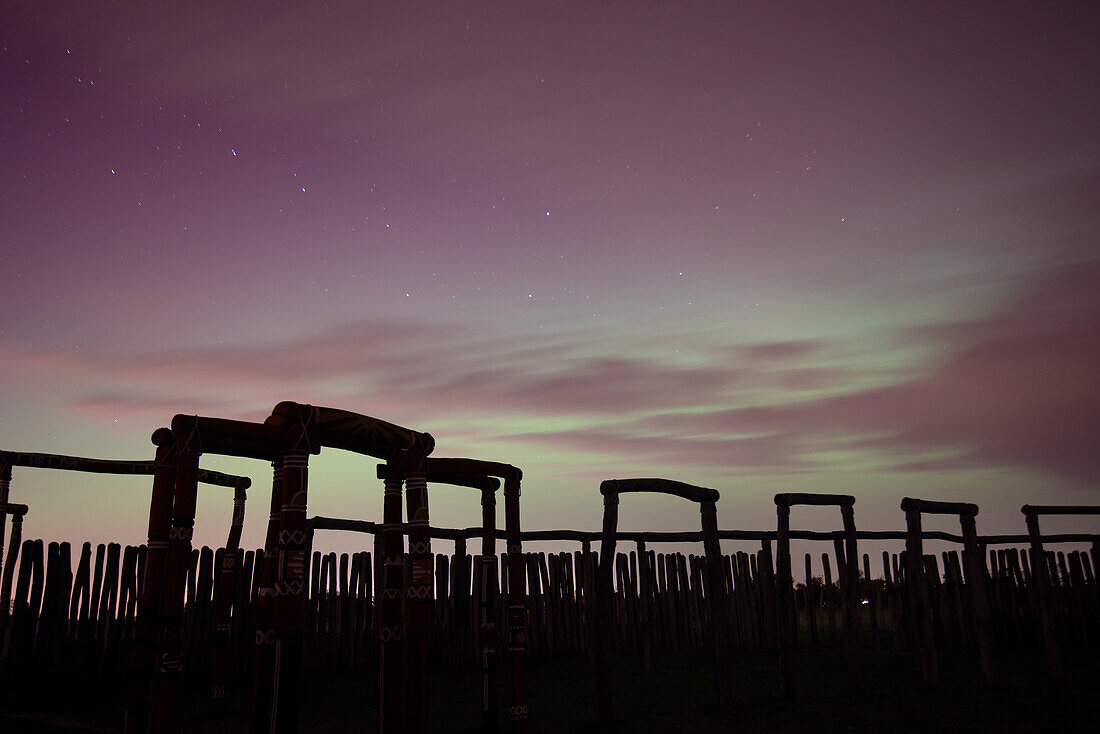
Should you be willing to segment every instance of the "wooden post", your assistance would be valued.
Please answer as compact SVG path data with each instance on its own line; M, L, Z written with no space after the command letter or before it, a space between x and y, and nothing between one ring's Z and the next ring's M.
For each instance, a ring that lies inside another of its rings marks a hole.
M876 649L879 647L878 613L879 599L879 595L872 581L869 559L869 555L865 553L863 556L863 565L865 578L867 583L870 612L870 621L873 643Z
M725 708L730 706L733 698L732 693L729 633L730 624L729 609L725 591L724 559L719 542L715 500L709 499L700 502L701 521L706 560L707 580L714 654L716 693L718 705Z
M617 490L604 491L603 533L600 547L598 576L595 583L596 595L594 607L591 611L593 621L590 647L593 664L599 719L604 726L610 725L614 719L614 705L611 692L610 671L611 640L612 632L609 618L612 601L612 571L615 555L617 520L619 498Z
M807 613L807 622L812 646L815 651L819 647L816 612L821 600L815 595L811 595L812 563L812 558L810 553L805 553L805 579L804 594Z
M279 734L293 734L299 730L302 699L304 664L303 655L307 593L306 580L307 549L309 537L306 521L307 496L308 454L304 451L288 451L283 454L284 473L275 593L275 629L276 681L273 705L274 716L273 731Z
M422 465L406 472L405 484L408 520L410 577L406 595L406 627L408 652L407 731L411 734L425 734L428 730L429 689L429 658L431 619L433 602L432 589L433 565L428 518L427 475ZM416 456L412 460L422 462L423 456Z
M455 539L454 554L450 568L451 580L451 595L453 610L453 624L452 628L455 672L457 676L465 671L467 661L466 654L467 650L468 614L469 588L466 582L467 576L466 565L467 545L465 536L460 536Z
M192 540L197 491L199 457L201 452L197 428L183 419L175 419L173 425L177 454L177 462L171 522L168 535L167 563L158 632L158 661L149 702L150 730L154 734L168 734L175 730L177 717L182 666L182 636L184 601L188 570L191 564Z
M254 609L255 643L253 649L253 662L252 733L265 734L271 730L274 713L272 709L276 670L275 643L275 594L278 552L278 541L281 524L284 473L282 457L272 462L273 474L268 523L263 551L256 574L259 581Z
M1045 645L1049 674L1052 680L1060 682L1065 679L1053 601L1052 585L1047 561L1038 524L1038 513L1029 511L1029 506L1024 506L1025 520L1029 535L1032 570L1039 608L1042 632Z
M481 577L482 582L479 598L479 653L482 669L482 732L494 732L498 731L498 701L497 670L499 663L497 644L496 617L498 592L496 566L496 493L489 487L482 491L482 547L479 561L482 570Z
M6 528L6 519L12 473L12 466L4 459L4 455L0 451L0 569L4 569L4 575L8 575L4 566L4 544ZM9 613L9 606L5 603L0 611L0 634L2 634L3 624Z
M782 697L789 702L795 699L794 672L793 668L795 627L793 623L793 583L791 569L790 544L789 532L790 528L790 503L781 501L778 495L776 499L777 517L777 543L776 574L778 619L780 688Z
M230 657L231 613L237 572L239 543L243 527L246 492L251 483L249 479L243 477L238 480L235 490L232 521L218 573L216 596L216 623L214 643L211 659L211 700L223 702L229 673Z
M404 476L394 469L384 479L383 529L384 573L384 590L379 601L380 667L380 688L379 709L381 734L402 734L404 727L403 698L404 671L401 616L402 612L401 592L404 580L404 538L401 525L401 495Z
M652 642L651 617L653 613L650 580L649 554L647 550L644 534L637 541L637 557L639 600L639 633L641 641L643 660L643 666L646 673L652 672Z
M906 551L906 580L908 587L911 612L921 652L923 677L926 685L934 688L939 682L938 664L931 621L929 617L928 593L923 566L923 540L921 522L921 513L919 507L909 507L906 497L902 502L902 508L905 512L907 528Z
M149 702L153 677L157 666L157 639L161 630L160 605L166 576L172 509L172 498L177 468L175 440L170 429L162 428L153 433L152 440L156 448L148 532L147 553L130 661L123 729L126 734L143 734L150 729Z
M23 517L26 511L25 504L22 512L12 512L11 529L7 558L7 562L3 569L3 576L0 582L0 636L1 638L6 628L9 617L9 610L11 606L11 592L14 572L19 555L21 541ZM12 509L9 502L7 508Z
M844 579L842 579L845 611L844 620L845 653L848 661L850 673L854 681L858 681L861 675L861 669L858 650L858 638L857 633L858 623L857 616L860 612L858 585L859 578L857 540L854 519L854 503L842 504L840 508L843 522L845 551L844 555L845 565Z
M526 734L529 730L527 694L527 617L525 565L521 542L520 509L519 505L521 473L517 468L505 476L504 487L506 518L506 535L509 563L509 648L512 700L510 710L512 730L514 734Z
M994 685L999 684L999 673L996 662L996 651L989 604L988 590L989 580L982 550L978 543L975 518L973 514L964 513L960 515L964 545L964 559L967 585L970 589L976 627L977 639L984 673L987 683Z
M836 628L836 615L835 604L831 598L830 589L833 585L830 557L827 553L822 553L821 558L823 570L823 576L822 597L827 605L827 617L828 623L830 644L835 646L837 637Z

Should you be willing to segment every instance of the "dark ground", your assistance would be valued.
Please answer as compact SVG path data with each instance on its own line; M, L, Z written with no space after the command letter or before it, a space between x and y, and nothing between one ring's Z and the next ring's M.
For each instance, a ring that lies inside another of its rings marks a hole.
M1080 653L1069 660L1069 681L1062 686L1048 682L1039 651L1004 651L1005 685L992 691L982 681L976 653L943 651L939 660L944 683L937 691L925 691L921 683L919 659L915 651L863 650L864 677L860 686L851 685L840 650L798 651L797 655L798 701L787 705L778 696L778 671L773 654L737 653L734 661L735 707L725 712L714 708L711 663L703 654L656 655L653 673L645 674L640 656L617 657L613 669L619 732L812 732L822 734L829 732L1096 732L1097 693L1100 674L1088 655ZM4 676L0 703L0 733L117 732L122 701L109 680L90 687L65 684L61 676L33 683ZM545 661L534 659L530 667L530 709L533 732L597 732L595 704L585 660ZM376 677L369 674L314 673L307 676L308 697L302 732L317 733L377 730ZM480 681L478 670L439 666L433 671L432 730L439 732L474 732L479 719ZM188 691L181 713L180 732L214 734L248 731L247 691L236 691L229 708L215 709L198 688ZM500 697L502 731L507 731L507 690Z

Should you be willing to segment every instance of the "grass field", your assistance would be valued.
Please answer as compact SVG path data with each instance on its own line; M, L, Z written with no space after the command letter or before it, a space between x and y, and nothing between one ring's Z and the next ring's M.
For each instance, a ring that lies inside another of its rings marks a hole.
M645 674L640 657L616 657L613 669L618 722L611 732L695 732L1095 732L1099 676L1091 659L1070 659L1070 681L1061 686L1048 683L1040 654L1015 651L1005 655L1005 685L997 691L984 686L975 653L941 652L942 687L933 691L923 690L916 651L877 650L863 650L864 677L859 687L852 686L842 654L838 650L798 651L796 665L799 700L790 704L779 699L777 667L773 654L737 653L733 671L737 700L734 709L718 710L713 706L711 662L705 655L657 655L652 673ZM41 686L25 687L18 697L5 696L0 707L0 731L13 732L109 731L117 728L120 700L105 690L76 689L46 695ZM534 732L597 732L596 711L586 661L531 661L529 710ZM311 733L377 731L376 678L372 675L314 673L307 677L307 702L302 731ZM438 666L433 672L431 726L435 732L474 732L479 721L480 678L472 666L464 670ZM239 692L229 708L214 709L198 689L187 692L179 730L195 734L248 731L247 695ZM501 690L502 730L506 731L507 690Z

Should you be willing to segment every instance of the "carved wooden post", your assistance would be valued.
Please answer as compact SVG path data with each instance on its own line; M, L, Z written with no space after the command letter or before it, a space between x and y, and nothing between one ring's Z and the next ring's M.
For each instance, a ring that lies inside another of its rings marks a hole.
M252 730L253 734L263 734L271 730L273 719L273 694L276 671L275 642L275 598L278 552L278 541L281 525L284 473L283 460L280 456L272 462L273 474L268 523L262 560L259 571L259 583L254 611L255 641L253 666Z
M167 734L175 731L182 669L182 641L184 597L188 569L190 565L201 445L196 421L183 416L177 416L173 421L172 429L177 450L177 461L171 522L168 535L167 563L157 631L157 667L154 673L149 707L150 729L154 734Z
M385 556L384 589L379 605L380 659L380 731L384 734L401 734L404 728L403 693L402 626L401 622L402 604L401 596L404 578L404 539L401 526L401 493L404 477L399 471L392 471L386 478L384 484L383 527L383 547Z
M413 734L425 734L428 730L429 684L428 673L432 604L433 563L428 522L427 480L422 455L417 458L421 465L405 474L405 485L408 519L410 578L406 594L406 624L408 651L409 677L407 709L407 731Z
M497 646L496 607L498 593L496 543L496 499L494 490L488 489L482 491L482 548L478 562L481 566L481 586L479 600L479 647L482 670L482 731L495 732L498 728L498 694L496 681L499 662Z
M306 574L308 530L306 523L308 484L308 453L303 450L289 450L283 453L283 483L281 517L278 539L275 593L275 634L276 680L272 706L274 713L273 731L292 734L298 731L303 687L303 653L306 606Z
M230 650L231 615L238 563L238 553L243 525L247 489L251 483L248 478L242 477L237 480L235 487L232 521L222 560L222 566L218 571L218 577L216 599L216 627L211 659L211 699L217 701L224 701L226 684L229 674Z
M166 574L172 510L172 501L177 467L174 437L170 429L162 428L153 433L152 440L156 448L144 577L139 601L129 668L130 674L124 718L124 731L128 734L142 734L150 728L148 705L152 680L157 663L157 640L161 626L159 615Z
M509 639L511 684L513 699L510 709L513 733L524 734L529 730L527 700L527 616L526 593L526 566L521 543L520 509L519 505L521 473L519 469L513 468L504 478L504 486L506 517L506 534L509 562L509 589L510 593L509 626Z
M908 587L910 608L921 651L923 676L926 686L937 686L939 682L938 664L932 627L929 615L929 604L923 564L923 539L919 501L904 497L900 506L905 513L907 528L906 551L906 582Z

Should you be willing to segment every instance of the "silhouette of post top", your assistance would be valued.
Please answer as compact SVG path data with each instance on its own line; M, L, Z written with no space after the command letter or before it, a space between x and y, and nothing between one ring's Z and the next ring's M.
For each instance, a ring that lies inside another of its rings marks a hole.
M778 506L812 505L817 506L854 506L855 498L849 495L801 493L782 493L774 495L774 503Z
M990 685L997 685L1000 679L994 634L988 595L989 574L984 559L984 548L979 542L975 519L979 509L975 503L932 501L904 497L899 505L905 513L907 528L906 551L906 565L910 590L910 609L917 629L922 660L922 671L926 685L934 687L939 685L939 667L932 621L933 614L930 594L925 577L921 514L938 514L955 515L959 518L963 537L963 556L967 588L973 606L974 624L984 676Z
M700 507L702 536L706 561L706 592L712 620L711 631L717 700L720 707L727 707L732 699L728 644L729 610L726 603L723 564L717 526L716 503L720 497L718 490L661 478L608 479L600 483L600 491L605 501L598 569L593 569L595 576L595 603L591 609L590 640L591 668L600 720L603 725L610 725L615 718L610 669L613 637L611 610L613 603L612 578L616 556L616 543L619 495L630 492L667 494L697 503ZM638 556L643 579L648 557L642 552Z
M1078 505L1066 506L1024 505L1021 508L1021 512L1026 515L1100 515L1100 506L1082 506Z
M960 502L930 501L906 497L901 500L900 508L906 512L914 511L925 514L948 514L962 516L976 516L980 510L976 504Z
M276 405L265 424L274 427L290 427L298 429L297 441L293 448L319 454L321 447L339 448L385 460L390 460L401 451L419 448L426 457L435 447L434 438L429 434L402 427L382 420L344 410L285 401Z
M672 480L657 478L634 478L630 479L613 479L603 481L600 486L600 492L605 497L616 495L627 492L644 492L668 494L699 503L708 502L717 502L720 497L718 490L698 486Z
M861 674L857 637L858 585L857 537L854 519L854 497L849 495L804 493L779 493L772 498L777 508L776 607L777 631L779 646L780 690L784 700L793 700L796 696L794 672L794 647L797 627L790 554L790 509L795 506L816 506L839 507L843 526L843 544L839 538L834 540L841 586L841 604L844 628L844 648L852 680L858 684Z

